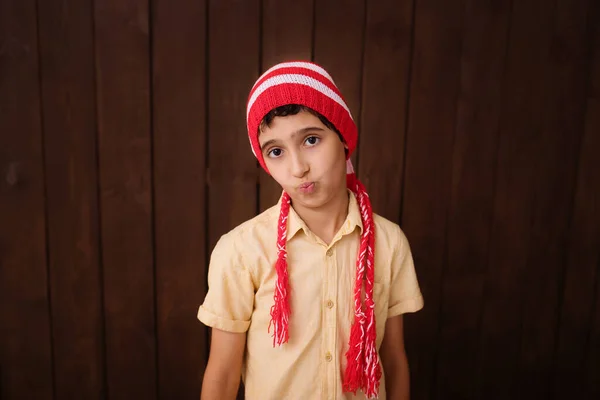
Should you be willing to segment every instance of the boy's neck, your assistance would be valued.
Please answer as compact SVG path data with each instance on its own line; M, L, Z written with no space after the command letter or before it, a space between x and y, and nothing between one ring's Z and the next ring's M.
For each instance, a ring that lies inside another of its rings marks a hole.
M309 229L325 243L329 245L345 221L348 215L349 199L348 191L345 188L339 195L331 199L329 202L318 208L307 208L300 206L294 206L292 200L292 206L297 214L302 219Z

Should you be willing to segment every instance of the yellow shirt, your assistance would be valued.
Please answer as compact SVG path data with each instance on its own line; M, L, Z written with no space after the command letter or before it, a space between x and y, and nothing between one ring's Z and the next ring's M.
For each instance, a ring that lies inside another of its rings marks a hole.
M341 391L351 324L354 318L352 296L360 234L363 228L355 195L351 191L347 219L329 245L312 233L294 210L290 207L287 244L291 315L289 325L290 342L273 348L273 339L268 329L275 285L276 235L280 203L222 236L212 252L208 275L209 290L198 312L198 319L208 326L229 332L247 332L246 352L242 372L247 400L320 399L367 399L360 390L355 395ZM374 295L377 337L376 344L378 351L382 342L386 319L404 313L417 311L423 307L423 300L417 280L408 241L399 226L375 214L375 274ZM385 399L385 380L382 376L378 398Z

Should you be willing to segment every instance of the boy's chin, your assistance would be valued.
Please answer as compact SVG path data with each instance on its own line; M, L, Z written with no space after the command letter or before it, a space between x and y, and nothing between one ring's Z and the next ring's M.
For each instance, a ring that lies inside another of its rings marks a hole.
M295 196L291 196L293 205L297 206L299 205L305 208L316 209L322 207L326 202L322 199L318 198L315 196L309 196L297 195Z
M335 197L333 194L322 190L318 190L313 193L308 193L310 194L295 192L289 193L292 200L292 204L299 205L306 208L317 209L323 207Z
M297 190L291 189L290 191L286 190L288 194L289 194L291 198L292 204L305 206L306 207L317 207L323 203L324 197L319 193L303 193Z

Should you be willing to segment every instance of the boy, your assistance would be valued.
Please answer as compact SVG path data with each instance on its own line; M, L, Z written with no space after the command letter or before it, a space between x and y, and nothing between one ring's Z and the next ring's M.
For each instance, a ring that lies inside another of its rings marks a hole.
M357 143L357 128L343 99L329 74L319 66L305 61L277 64L262 75L251 89L247 109L247 126L252 150L261 165L284 189L277 205L222 236L212 253L208 277L209 291L197 314L200 321L212 328L210 355L204 377L201 400L234 399L243 376L247 400L383 398L409 399L409 372L404 347L402 313L419 311L423 304L407 239L397 225L373 213L364 187L356 178L349 158Z

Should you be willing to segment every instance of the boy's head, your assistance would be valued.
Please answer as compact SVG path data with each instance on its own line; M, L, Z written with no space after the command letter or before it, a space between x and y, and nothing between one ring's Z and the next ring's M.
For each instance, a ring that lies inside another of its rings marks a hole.
M376 338L373 294L374 276L375 227L370 201L363 184L356 178L349 158L357 144L357 129L347 106L330 75L321 66L306 62L290 62L278 64L267 71L257 80L250 92L247 109L247 128L252 150L263 168L272 175L283 188L280 214L277 229L277 259L275 267L277 278L271 315L274 343L280 345L289 340L288 325L291 312L289 305L289 287L287 265L287 221L292 198L304 206L317 207L348 187L354 192L360 211L363 227L360 236L360 246L357 257L354 291L354 322L351 329L343 386L345 392L354 392L359 388L370 397L377 396L381 371L375 344ZM362 300L363 287L365 296Z

